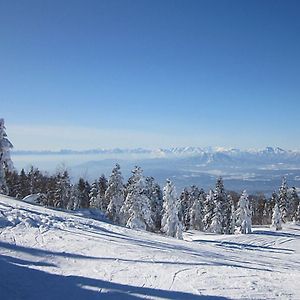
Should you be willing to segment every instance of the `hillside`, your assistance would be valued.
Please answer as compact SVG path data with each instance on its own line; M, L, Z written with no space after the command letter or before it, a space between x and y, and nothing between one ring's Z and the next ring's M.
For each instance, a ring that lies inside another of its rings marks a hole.
M96 219L99 215L65 212L41 207L0 196L0 299L142 299L300 299L300 288L298 284L300 277L300 226L288 224L281 232L274 232L267 228L256 228L254 234L229 236L202 233L193 231L186 232L182 241L146 232L136 231L113 225Z

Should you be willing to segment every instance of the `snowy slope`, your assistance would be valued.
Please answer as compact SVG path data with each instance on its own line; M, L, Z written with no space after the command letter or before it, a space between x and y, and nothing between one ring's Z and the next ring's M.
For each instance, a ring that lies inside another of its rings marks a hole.
M280 232L274 232L266 228L259 228L252 235L223 236L193 232L185 232L185 242L149 233L136 231L113 225L77 214L48 209L1 196L0 201L0 299L149 299L300 299L300 226L290 225Z

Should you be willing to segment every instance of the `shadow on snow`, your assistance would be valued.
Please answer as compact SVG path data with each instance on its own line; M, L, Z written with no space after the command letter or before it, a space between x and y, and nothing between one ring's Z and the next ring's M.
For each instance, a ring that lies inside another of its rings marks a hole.
M93 299L117 299L132 300L152 297L156 297L173 300L180 299L206 299L211 300L216 299L228 299L224 297L199 295L183 292L142 287L116 283L103 280L77 276L68 276L53 274L31 268L30 266L52 266L51 264L43 263L37 263L1 255L0 258L0 290L1 298L8 300L27 299L33 300L40 299L46 300L54 299L58 300L63 299L74 299L72 300L82 299L86 300Z

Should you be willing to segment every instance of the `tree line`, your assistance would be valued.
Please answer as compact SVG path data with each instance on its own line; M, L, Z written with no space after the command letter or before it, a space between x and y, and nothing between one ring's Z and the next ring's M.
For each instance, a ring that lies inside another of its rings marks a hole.
M8 195L20 199L32 194L38 195L36 201L40 204L45 206L71 210L91 208L102 211L114 223L136 229L141 229L153 232L163 232L173 237L182 238L182 231L191 229L221 234L250 233L252 224L257 225L273 225L277 229L281 229L281 223L292 221L300 222L300 207L298 194L295 188L288 188L287 182L284 177L278 192L273 192L269 198L264 195L250 196L244 191L241 195L225 189L222 177L217 179L215 187L207 192L195 185L185 189L177 196L175 185L168 179L163 190L153 177L147 177L143 175L143 170L138 166L134 168L129 179L125 182L122 175L120 165L116 164L108 179L103 175L91 183L81 178L75 183L71 183L69 172L65 170L52 175L46 174L33 167L27 172L23 169L19 173L15 170L6 169L5 175Z

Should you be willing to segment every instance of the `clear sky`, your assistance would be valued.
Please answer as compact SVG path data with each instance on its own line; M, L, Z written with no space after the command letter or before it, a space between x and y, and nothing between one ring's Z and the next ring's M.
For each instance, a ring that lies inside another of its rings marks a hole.
M293 149L300 149L300 16L300 0L254 0L250 1L230 0L191 0L187 1L169 0L71 0L0 0L0 117L5 117L8 134L17 149L42 149L114 147L223 146L227 147L254 148L270 145Z

